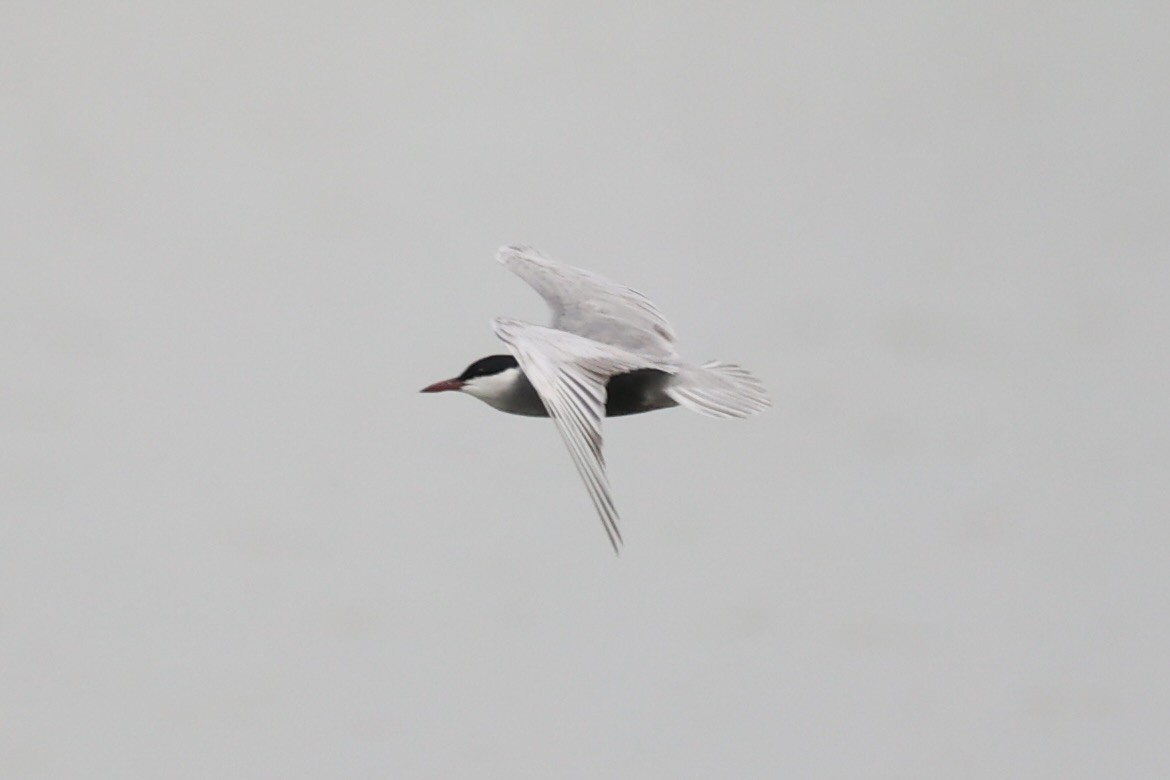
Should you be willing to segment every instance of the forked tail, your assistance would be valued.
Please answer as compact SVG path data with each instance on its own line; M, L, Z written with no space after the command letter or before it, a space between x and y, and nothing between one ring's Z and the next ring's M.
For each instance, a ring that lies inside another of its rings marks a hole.
M712 361L700 367L686 366L676 373L665 389L666 394L681 406L708 416L723 418L741 418L760 413L772 405L761 382L746 370L734 364Z

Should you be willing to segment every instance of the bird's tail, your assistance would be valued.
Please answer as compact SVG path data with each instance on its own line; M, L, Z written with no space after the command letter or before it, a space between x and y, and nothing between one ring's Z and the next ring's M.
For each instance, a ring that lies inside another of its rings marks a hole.
M712 361L700 367L684 366L673 377L665 389L666 394L681 406L708 416L723 418L741 418L760 413L772 405L761 382L746 370L734 364Z

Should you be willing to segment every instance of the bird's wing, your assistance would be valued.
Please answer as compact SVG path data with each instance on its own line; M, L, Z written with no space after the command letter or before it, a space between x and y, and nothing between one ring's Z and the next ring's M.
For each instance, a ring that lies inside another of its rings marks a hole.
M591 272L551 260L530 247L503 247L497 253L497 260L530 284L550 305L553 315L552 327L658 360L677 361L674 330L664 317L644 295Z
M552 417L596 508L615 551L619 550L622 541L618 525L618 513L611 497L604 464L601 427L605 411L607 381L611 376L646 367L673 372L672 364L650 360L574 334L505 318L498 318L492 321L495 332L511 351Z

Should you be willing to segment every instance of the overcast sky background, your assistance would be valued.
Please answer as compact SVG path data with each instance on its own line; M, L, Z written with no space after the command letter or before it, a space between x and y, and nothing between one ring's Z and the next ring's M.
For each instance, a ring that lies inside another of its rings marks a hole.
M1170 8L1164 2L611 4L189 3L54 4L9 0L0 7L0 767L4 778L645 777L1152 778L1170 773L1170 321ZM497 314L544 322L544 302L491 259L497 246L521 241L645 291L675 324L684 356L742 362L767 383L776 407L760 418L726 423L675 410L613 421L606 429L609 468L628 546L617 559L551 424L499 414L469 397L418 395L418 389L502 348L487 324Z

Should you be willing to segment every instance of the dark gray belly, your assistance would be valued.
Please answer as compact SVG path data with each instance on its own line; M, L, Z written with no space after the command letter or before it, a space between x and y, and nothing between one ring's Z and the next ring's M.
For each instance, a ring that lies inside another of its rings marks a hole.
M642 369L612 377L607 384L606 415L610 417L641 413L678 405L662 391L672 375L653 369Z

